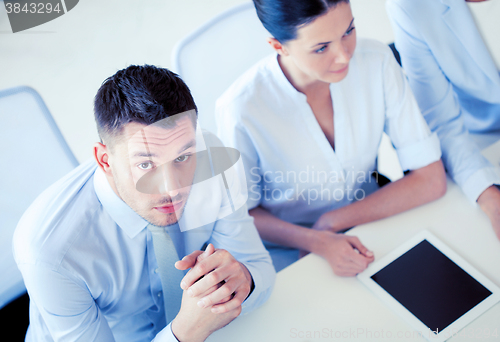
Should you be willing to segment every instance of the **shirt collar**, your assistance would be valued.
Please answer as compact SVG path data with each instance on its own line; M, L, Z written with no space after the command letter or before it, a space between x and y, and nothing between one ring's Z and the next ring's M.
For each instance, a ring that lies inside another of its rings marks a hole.
M98 167L94 176L94 186L97 197L105 210L116 223L119 227L123 229L130 238L133 238L148 225L147 221L139 215L122 200L116 194L111 187L103 171Z
M275 54L271 57L270 55L271 60L270 69L275 78L276 81L281 85L282 89L285 89L287 93L293 94L295 96L302 97L304 100L306 97L304 94L295 89L293 85L289 81L282 70L278 60L280 54Z

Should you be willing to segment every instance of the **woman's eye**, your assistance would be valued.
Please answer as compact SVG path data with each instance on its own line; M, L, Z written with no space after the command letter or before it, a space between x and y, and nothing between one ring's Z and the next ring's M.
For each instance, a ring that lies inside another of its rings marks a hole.
M322 46L320 49L319 49L314 52L318 53L321 53L325 51L327 47L327 45Z
M349 29L344 35L345 36L347 36L351 34L355 28L356 27L353 27Z
M145 162L138 165L138 167L142 170L148 170L152 168L153 167L153 163L151 162Z
M175 159L175 162L183 162L188 160L190 156L191 155L185 155L181 156Z

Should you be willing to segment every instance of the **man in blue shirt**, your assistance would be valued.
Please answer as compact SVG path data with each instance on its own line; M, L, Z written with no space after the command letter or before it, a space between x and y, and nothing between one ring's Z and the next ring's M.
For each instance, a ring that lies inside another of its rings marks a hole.
M197 190L195 182L203 163L197 156L210 145L196 124L196 107L187 87L178 76L165 69L148 66L132 66L118 72L103 83L95 98L95 116L101 142L94 145L94 159L82 165L42 193L23 216L16 230L13 243L15 259L23 275L30 298L30 322L26 341L203 341L214 331L226 325L239 315L260 305L269 297L275 276L271 260L261 241L245 206L237 206L234 199L229 213L226 193L218 191L214 182ZM174 279L173 271L164 278L152 227L166 229L180 260L175 263L176 270L189 270L176 287L182 294L182 303L176 317L167 326L166 311L174 306L163 292L165 285L162 280ZM235 181L228 177L228 192L234 194Z

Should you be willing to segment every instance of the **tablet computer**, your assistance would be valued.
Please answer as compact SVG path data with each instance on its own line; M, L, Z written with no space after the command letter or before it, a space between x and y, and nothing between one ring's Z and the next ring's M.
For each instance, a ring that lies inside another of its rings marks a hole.
M443 341L455 335L469 323L498 302L500 298L500 291L498 287L428 231L424 230L402 245L381 259L372 263L368 268L356 277L401 317L407 321L421 336L433 341Z

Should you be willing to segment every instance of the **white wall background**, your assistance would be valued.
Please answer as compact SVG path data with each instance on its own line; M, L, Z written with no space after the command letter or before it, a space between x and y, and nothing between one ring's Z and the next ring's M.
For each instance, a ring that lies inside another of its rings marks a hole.
M200 25L219 13L246 0L80 0L77 6L66 14L50 22L23 32L12 33L5 8L0 0L0 89L24 85L31 86L40 93L76 157L81 162L91 157L91 147L97 136L93 115L93 97L104 79L130 64L151 64L169 68L171 52L177 42ZM359 36L377 38L385 42L392 41L392 33L384 8L385 0L351 0Z

